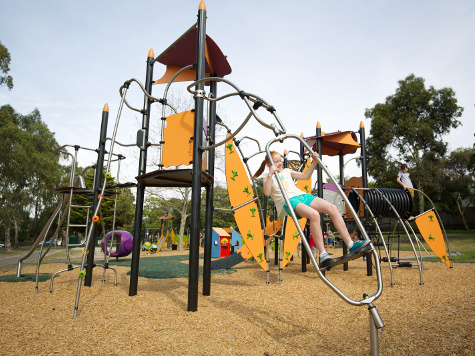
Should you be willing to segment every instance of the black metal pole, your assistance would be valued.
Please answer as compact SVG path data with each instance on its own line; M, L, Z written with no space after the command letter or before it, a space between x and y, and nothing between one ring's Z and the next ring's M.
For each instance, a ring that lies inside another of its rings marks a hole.
M134 227L133 252L132 250L131 270L129 292L129 296L133 296L137 294L140 251L140 247L142 228L143 210L145 186L141 184L137 185L136 197L136 201ZM144 145L140 148L139 165L138 176L142 175L146 173L146 169L148 142L150 115L152 100L145 95L144 96L144 106L143 113L142 130L144 130ZM147 63L145 89L148 94L151 95L152 91L154 54L152 49L148 52Z
M362 182L363 188L368 188L367 168L366 159L366 150L365 131L364 124L362 120L360 124L360 130L359 130L361 149L360 147L361 153L361 158L362 178ZM366 258L367 276L372 276L373 272L372 263L372 253L367 253ZM365 208L364 213L365 222L369 221L368 213ZM363 199L367 200L366 199L366 190L363 190Z
M213 212L214 208L213 204L214 190L214 181L206 190L206 207L205 230L205 239L203 269L203 295L208 296L210 295L211 281L211 261L212 239ZM212 101L209 105L209 132L208 132L211 144L215 144L216 118L216 102ZM208 173L214 177L215 163L215 148L209 150L208 157ZM215 99L217 96L217 81L211 81L210 86L210 93Z
M344 156L342 152L339 152L339 160L340 180L340 184L343 188L344 184ZM346 255L348 252L348 248L346 244L344 242L343 245L343 255ZM347 262L343 264L343 270L346 271L350 268L349 267L348 262Z
M109 111L108 104L106 103L103 109L100 137L98 151L98 157L96 167L96 171L93 189L93 200L92 211L95 212L99 201L99 195L102 189L103 167L105 151L105 142L107 135L107 131ZM84 286L91 286L92 282L92 272L94 265L94 253L97 235L97 222L93 222L93 228L92 235L87 248L89 252L87 256L86 271L86 275L84 279Z
M308 255L306 250L304 247L303 243L301 243L301 268L302 272L306 272L307 271ZM300 146L300 161L302 166L305 162L304 155L304 147L301 143ZM303 232L305 236L301 236L301 240L307 238L308 232L308 219ZM301 134L302 139L303 138L303 134Z
M321 160L323 160L322 149L321 127L320 122L317 122L316 133L316 151L319 155ZM318 180L317 191L318 197L323 199L323 181L322 168L319 164L317 167L317 182ZM322 232L323 234L324 228L324 214L320 212L320 223ZM311 230L309 234L312 234ZM321 253L321 251L318 252Z
M191 214L191 224L190 241L189 264L188 299L188 311L197 311L198 296L199 257L200 210L201 200L201 185L202 153L201 148L203 132L203 107L204 101L203 97L204 89L204 84L203 82L195 86L196 93L195 99L194 137L193 150L192 185ZM199 6L197 28L197 43L196 80L199 81L205 77L205 54L206 32L206 7L204 1L202 0Z

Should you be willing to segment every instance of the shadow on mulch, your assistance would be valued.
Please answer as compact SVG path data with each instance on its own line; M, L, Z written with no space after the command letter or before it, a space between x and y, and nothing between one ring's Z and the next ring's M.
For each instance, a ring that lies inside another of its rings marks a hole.
M142 277L154 279L187 278L189 272L188 255L158 256L149 257L140 259L139 268L139 277ZM21 278L17 278L16 274L0 276L0 282L20 282L36 280L36 274L32 273L33 274L24 274ZM112 267L117 266L130 267L131 263L131 258L124 258L117 260L112 257L108 264ZM234 269L228 269L226 270L213 270L211 271L213 275L219 274L224 275L231 274L237 271ZM49 280L52 274L42 273L39 276L39 282L43 282ZM203 276L203 267L199 266L199 275ZM103 261L98 260L97 263L102 263ZM130 271L126 273L130 276ZM200 259L204 258L201 254Z

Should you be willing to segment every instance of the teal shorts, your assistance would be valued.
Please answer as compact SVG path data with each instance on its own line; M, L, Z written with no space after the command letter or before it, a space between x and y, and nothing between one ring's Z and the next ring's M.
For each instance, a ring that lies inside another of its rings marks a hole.
M293 210L295 211L295 209L298 203L302 203L308 206L315 198L316 197L310 194L303 194L298 196L297 196L290 199L289 200ZM286 203L284 203L284 208L288 215L290 215L290 212ZM299 219L302 217L298 216L296 217Z

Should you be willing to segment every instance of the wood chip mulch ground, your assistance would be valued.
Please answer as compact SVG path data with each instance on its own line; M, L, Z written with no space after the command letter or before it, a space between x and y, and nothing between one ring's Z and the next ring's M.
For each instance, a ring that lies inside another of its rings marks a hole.
M283 273L283 285L278 284L278 268L272 264L270 285L266 287L266 274L254 261L245 261L235 267L233 273L214 274L212 278L211 296L201 296L202 280L200 276L200 294L197 312L187 312L188 278L139 278L138 296L128 297L130 266L117 266L118 286L114 288L112 271L108 270L105 284L101 283L103 270L97 267L94 271L92 287L82 287L77 319L73 317L79 271L62 273L54 282L54 291L50 294L50 279L39 283L39 291L35 294L35 282L0 282L0 319L1 331L0 346L2 355L292 355L368 355L370 351L368 308L349 305L328 288L310 264L306 273L301 273L301 260L296 254ZM380 355L475 355L475 264L456 264L451 269L442 263L424 262L423 287L419 283L418 267L394 269L395 286L391 288L388 264L382 264L383 294L374 303L386 327L378 330ZM361 300L363 293L372 294L376 291L376 274L366 277L366 264L361 259L350 262L350 271L343 271L341 265L326 273L327 278L352 299ZM46 263L41 266L41 272L49 275L66 267L64 263ZM0 267L0 277L15 274L15 266ZM165 251L148 258L155 258L180 253L176 251ZM35 273L35 265L24 265L23 274Z

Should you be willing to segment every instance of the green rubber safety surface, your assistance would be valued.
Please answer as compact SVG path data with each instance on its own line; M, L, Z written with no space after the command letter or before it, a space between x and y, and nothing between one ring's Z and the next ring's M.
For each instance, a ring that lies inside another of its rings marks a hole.
M141 258L139 264L139 277L142 277L156 279L181 278L188 278L189 268L188 262L189 260L189 255L161 256L158 253L157 256ZM126 259L119 259L117 262L115 259L111 259L109 263L110 266L125 266L130 267L131 263L131 258ZM227 270L212 271L212 274L230 274L236 272L236 270L229 269ZM199 275L203 276L203 267L199 266ZM126 274L130 276L130 271Z
M139 277L142 277L154 279L187 278L189 271L189 267L188 263L189 255L161 256L158 253L156 256L144 258L141 258L139 264ZM32 273L33 274L25 274L21 277L17 279L16 274L0 276L0 282L15 282L36 281L36 274ZM117 262L115 258L111 258L108 264L112 267L117 266L131 267L131 258L121 258ZM236 269L228 269L224 270L211 270L212 275L225 275L235 273ZM39 276L39 282L43 282L49 280L52 274L42 273ZM203 267L199 266L199 275L203 276ZM96 263L103 263L103 260L96 260ZM130 270L126 275L130 275ZM200 259L204 258L201 254ZM101 268L99 265L95 268Z
M30 274L22 274L20 278L16 278L16 274L0 276L0 282L21 282L36 281L36 276L35 272ZM44 282L50 279L51 278L51 274L44 273L40 273L38 277L39 282Z

